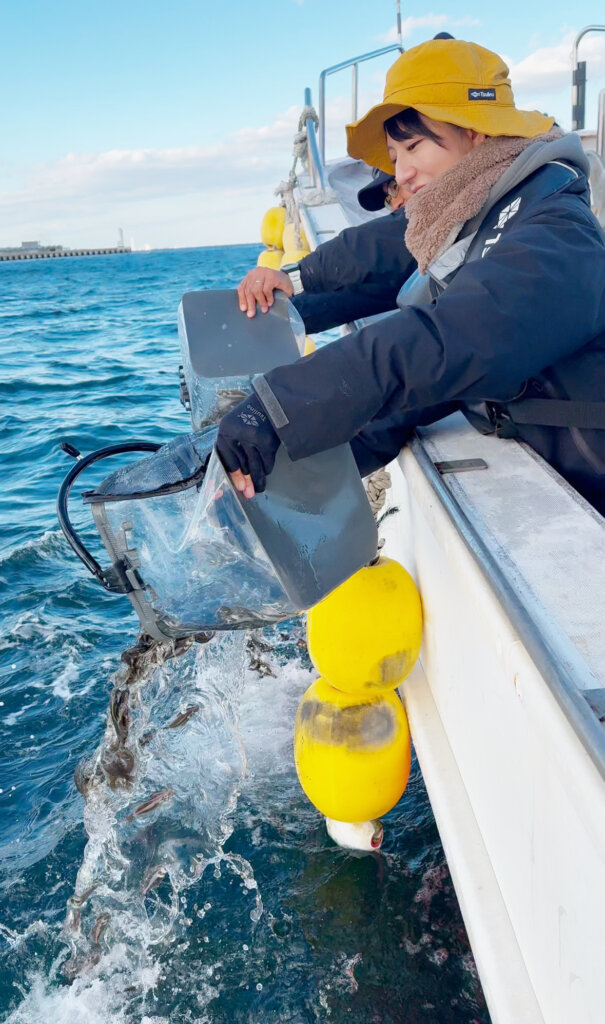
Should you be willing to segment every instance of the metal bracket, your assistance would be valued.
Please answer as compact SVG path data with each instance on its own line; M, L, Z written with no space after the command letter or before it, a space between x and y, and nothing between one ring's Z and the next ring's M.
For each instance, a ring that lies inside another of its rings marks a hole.
M180 365L178 369L179 382L180 398L181 403L187 412L191 412L191 403L183 365Z
M487 463L480 457L475 459L465 459L446 461L434 462L435 467L441 475L487 469L488 467Z

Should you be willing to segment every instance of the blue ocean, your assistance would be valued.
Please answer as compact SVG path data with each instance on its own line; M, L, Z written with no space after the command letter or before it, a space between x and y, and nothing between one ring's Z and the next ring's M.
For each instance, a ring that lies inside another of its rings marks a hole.
M223 1024L330 1021L334 1024L488 1024L489 1016L417 762L403 799L386 818L383 849L367 856L344 852L328 839L323 820L300 791L293 762L292 731L297 704L313 677L304 642L304 623L297 619L253 635L232 632L163 663L138 681L130 714L139 752L131 785L86 786L86 767L106 755L110 693L125 664L120 655L136 642L138 622L126 598L106 593L77 560L58 527L55 510L58 487L73 463L59 447L66 440L84 452L133 438L164 442L189 430L189 417L179 402L177 308L183 292L235 285L256 260L258 246L232 246L0 264L1 522L0 753L0 1019L8 1024ZM73 517L102 563L105 556L78 495L108 472L94 467L72 496Z

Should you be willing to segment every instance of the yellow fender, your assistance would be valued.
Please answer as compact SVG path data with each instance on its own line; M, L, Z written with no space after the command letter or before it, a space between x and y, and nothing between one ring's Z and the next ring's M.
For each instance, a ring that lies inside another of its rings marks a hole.
M281 249L264 249L259 255L256 266L279 270L284 254Z
M298 263L309 255L309 251L305 249L292 249L288 250L285 250L282 259L281 265L284 266L294 263Z
M396 687L409 675L418 657L422 634L422 611L420 598L413 579L399 563L387 558L380 558L376 564L362 568L309 611L307 618L307 634L309 653L315 667L331 685L345 692L372 695L383 693Z
M294 251L300 248L299 247L296 237L295 227L293 223L291 222L285 224L283 231L283 242L282 247L285 251L290 250ZM300 237L302 245L301 248L308 252L310 248L304 232L301 226L300 233Z
M268 248L283 250L283 234L286 216L286 211L284 206L269 208L262 218L260 233L262 242Z
M373 697L339 692L321 678L309 687L299 705L294 728L294 756L300 784L308 798L321 813L340 822L362 822L377 818L391 810L403 794L409 777L411 754L409 727L403 705L395 692Z

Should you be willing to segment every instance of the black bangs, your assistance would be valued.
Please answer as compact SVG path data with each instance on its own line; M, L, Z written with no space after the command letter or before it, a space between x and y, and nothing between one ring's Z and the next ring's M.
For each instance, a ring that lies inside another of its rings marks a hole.
M408 108L385 121L383 127L390 137L397 141L406 141L413 137L425 137L442 146L442 139L425 124L420 114L412 108Z

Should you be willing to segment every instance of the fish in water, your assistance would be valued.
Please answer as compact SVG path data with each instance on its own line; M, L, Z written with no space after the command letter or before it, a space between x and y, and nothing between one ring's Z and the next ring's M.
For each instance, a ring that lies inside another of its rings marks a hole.
M102 755L101 760L102 767L110 787L113 789L120 786L128 785L131 781L135 763L134 755L125 746L120 746L115 749L105 750Z
M84 905L91 895L98 887L101 883L99 881L95 881L79 894L74 893L68 900L68 906L71 907L80 908Z
M177 715L177 717L166 727L169 729L174 729L182 726L195 714L200 710L200 705L193 705Z
M124 744L128 737L129 726L130 722L129 699L129 693L127 689L121 688L117 688L112 691L110 702L110 713L117 737L120 744Z
M126 821L131 822L137 817L141 817L150 813L163 803L171 799L174 795L174 791L170 788L164 788L154 793L145 801L141 804L127 817Z
M104 912L97 917L91 931L91 939L94 945L98 945L100 939L105 931L110 920L110 915L108 912Z
M97 946L90 954L79 956L72 956L62 965L61 972L68 981L72 981L86 972L96 965L99 961L101 957L101 949Z
M80 760L74 771L74 782L79 792L85 797L87 796L94 783L100 779L99 765L95 756L86 756Z
M142 884L142 894L145 895L152 889L156 887L161 880L165 877L168 869L163 863L158 865L152 865L145 874Z

